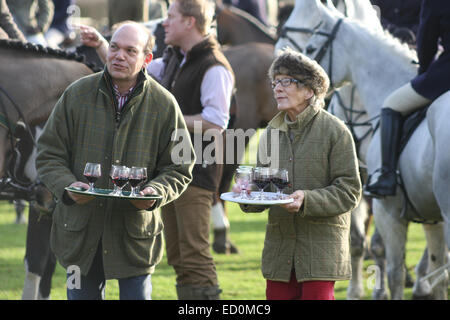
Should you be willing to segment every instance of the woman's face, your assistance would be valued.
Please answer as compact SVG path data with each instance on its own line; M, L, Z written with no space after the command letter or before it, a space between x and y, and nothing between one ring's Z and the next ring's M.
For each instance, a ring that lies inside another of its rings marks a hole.
M313 95L313 91L307 87L297 80L289 76L285 75L276 75L272 84L276 86L273 87L274 97L277 102L277 106L278 110L287 112L291 115L297 115L303 111L309 104L309 100ZM291 79L289 80L285 80L283 79Z

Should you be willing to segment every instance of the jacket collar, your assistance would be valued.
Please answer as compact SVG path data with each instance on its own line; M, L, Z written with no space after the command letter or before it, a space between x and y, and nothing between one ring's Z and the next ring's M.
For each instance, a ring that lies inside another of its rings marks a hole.
M145 68L142 68L138 75L137 81L135 86L134 87L130 97L141 93L143 89L144 84L147 79L148 75ZM102 80L103 78L104 88L112 95L110 96L114 96L114 92L112 80L111 76L108 71L106 65L105 66L103 71L103 75Z
M269 126L270 126L281 131L288 132L289 129L294 130L298 130L304 127L314 118L316 114L320 111L321 107L316 104L311 104L302 112L298 115L294 124L289 124L284 120L287 115L284 111L280 112L269 122Z
M203 40L195 45L187 52L186 57L186 61L190 60L192 59L206 50L216 49L220 48L217 42L211 35L207 35ZM176 54L179 61L183 60L183 58L185 55L178 46L168 46L166 50L171 51L172 51Z

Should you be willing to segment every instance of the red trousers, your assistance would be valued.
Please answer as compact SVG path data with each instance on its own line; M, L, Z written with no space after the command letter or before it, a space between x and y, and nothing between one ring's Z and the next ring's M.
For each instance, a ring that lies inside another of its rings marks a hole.
M334 281L313 281L297 282L294 270L291 275L291 278L289 283L267 280L266 295L267 300L334 300Z

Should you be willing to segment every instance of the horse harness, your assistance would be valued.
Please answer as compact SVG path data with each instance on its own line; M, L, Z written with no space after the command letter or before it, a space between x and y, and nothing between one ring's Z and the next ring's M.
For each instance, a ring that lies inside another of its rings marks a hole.
M16 124L12 123L8 117L5 106L4 104L0 103L0 127L3 127L7 130L13 156L10 163L5 163L5 168L6 176L0 178L0 200L11 200L18 199L33 200L36 186L40 184L39 180L35 182L24 181L17 176L17 168L20 161L17 161L21 156L14 139L14 133L16 129ZM23 114L13 99L4 88L0 85L0 91L11 103L19 115L20 119L24 119ZM31 139L35 147L37 145L33 134L29 125L24 121L25 128Z

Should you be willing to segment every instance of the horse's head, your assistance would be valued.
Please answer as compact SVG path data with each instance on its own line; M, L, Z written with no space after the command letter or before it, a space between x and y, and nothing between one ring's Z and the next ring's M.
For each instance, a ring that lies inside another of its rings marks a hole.
M286 47L290 47L303 53L319 62L328 74L333 85L341 84L345 79L347 74L347 70L344 64L333 62L337 59L334 55L339 54L339 50L334 48L335 39L339 36L339 30L343 20L344 16L335 9L330 10L322 4L320 0L297 0L290 16L282 29L280 38L276 44L275 50L278 51Z

